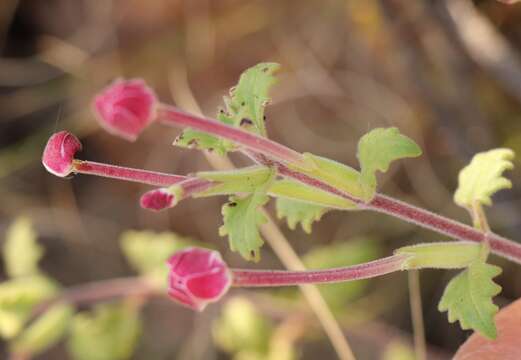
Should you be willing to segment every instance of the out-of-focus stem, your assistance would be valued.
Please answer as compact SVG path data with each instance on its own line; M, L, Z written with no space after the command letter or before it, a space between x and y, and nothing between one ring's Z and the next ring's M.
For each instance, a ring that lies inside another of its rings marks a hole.
M420 287L419 270L408 270L408 276L409 294L411 314L413 329L414 346L416 358L418 360L426 360L427 356L423 315L422 308L422 303Z
M128 181L140 183L154 186L163 187L169 186L178 183L187 179L187 177L183 176L163 173L132 168L81 160L73 160L73 172L76 173L91 175Z

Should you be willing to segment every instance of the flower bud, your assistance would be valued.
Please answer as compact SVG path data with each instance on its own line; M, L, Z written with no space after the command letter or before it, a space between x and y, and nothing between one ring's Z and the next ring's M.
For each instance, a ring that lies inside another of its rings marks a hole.
M99 94L95 97L93 107L101 126L105 128L109 133L123 138L130 141L135 141L139 135L155 118L155 109L157 102L157 98L152 89L147 86L143 80L136 79L132 80L126 80L118 79L106 88Z
M174 300L197 311L202 311L208 303L215 302L219 300L227 291L231 284L232 280L230 271L218 252L206 249L198 248L187 248L176 253L167 261L170 266L169 279L169 295Z
M170 208L176 205L176 199L174 195L166 189L161 188L153 190L147 192L142 195L140 200L140 204L142 208L156 211L160 211L165 209Z
M42 162L45 168L51 173L60 177L65 177L69 175L73 168L73 162L76 152L81 150L82 148L81 142L72 134L66 131L60 131L60 132L53 134L49 139L44 150L42 158Z

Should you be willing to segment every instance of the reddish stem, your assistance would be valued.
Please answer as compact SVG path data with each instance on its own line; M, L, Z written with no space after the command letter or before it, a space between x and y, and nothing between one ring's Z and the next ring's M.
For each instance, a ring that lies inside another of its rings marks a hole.
M136 182L161 187L171 186L187 179L187 177L183 176L169 174L158 172L144 170L99 163L95 162L79 160L74 160L73 167L73 172L78 173L92 175L129 181Z
M164 124L184 128L191 128L200 131L232 141L254 151L262 153L284 162L303 164L304 160L301 154L287 147L263 137L257 135L212 119L200 117L184 112L177 108L169 105L161 104L158 108L157 114L158 120Z
M242 287L262 287L289 286L307 284L316 284L331 283L349 281L371 278L380 276L397 271L402 270L402 265L409 255L394 255L392 256L361 264L345 267L320 270L292 271L253 270L241 269L232 269L233 279L233 286Z

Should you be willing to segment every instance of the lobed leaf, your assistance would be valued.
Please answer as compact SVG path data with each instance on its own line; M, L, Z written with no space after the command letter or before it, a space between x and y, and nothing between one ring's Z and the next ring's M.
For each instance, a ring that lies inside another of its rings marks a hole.
M498 308L491 299L501 291L501 287L491 280L502 272L500 268L486 263L482 260L475 260L467 269L463 271L451 280L446 288L438 306L439 311L448 311L448 319L451 323L458 320L462 329L472 329L491 339L496 338L497 333L494 321L494 315L498 312Z
M141 332L141 321L139 312L137 307L130 303L109 304L97 305L92 313L85 312L76 314L73 319L71 326L71 332L68 342L68 348L74 359L79 360L122 360L129 359L133 352L139 336Z
M473 209L473 204L477 203L490 206L492 203L491 196L498 191L507 188L511 188L512 182L503 176L503 172L513 168L513 164L511 160L514 158L514 151L504 148L500 148L476 154L468 165L460 171L458 181L458 187L454 195L454 200L458 205L469 209Z
M273 74L280 66L274 63L260 63L244 71L241 75L238 84L230 90L230 96L224 98L225 108L218 111L217 120L229 125L242 128L262 136L266 136L264 109L269 100L268 93L271 87L275 84L276 80ZM175 140L174 145L182 147L214 151L220 155L224 155L228 152L234 150L235 146L232 142L198 131L190 129L186 129Z
M422 152L418 145L411 139L401 134L397 128L394 127L390 128L377 128L364 135L359 141L357 155L360 163L361 171L360 181L364 189L365 199L371 199L376 191L376 171L386 172L393 161L403 158L418 157Z
M304 231L309 234L311 233L311 226L314 221L319 221L324 214L329 210L322 206L304 202L283 198L278 198L276 202L276 207L277 217L280 219L286 218L287 224L291 230L295 230L297 224L300 224Z
M38 273L38 262L43 255L43 249L36 241L37 236L29 219L21 217L16 220L8 229L5 243L3 249L3 256L7 274L11 277L15 277L31 275Z
M258 227L266 222L266 218L259 209L268 202L269 198L264 191L260 190L243 198L232 196L229 202L223 205L222 210L224 224L219 228L219 234L222 236L228 235L230 246L232 251L237 251L247 260L259 261L260 257L259 249L263 245L263 241L260 235Z

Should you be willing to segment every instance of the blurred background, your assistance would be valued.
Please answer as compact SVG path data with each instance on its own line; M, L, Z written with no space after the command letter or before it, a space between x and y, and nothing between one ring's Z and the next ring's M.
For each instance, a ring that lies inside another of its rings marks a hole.
M379 179L383 192L467 223L468 215L451 201L458 173L474 153L496 147L509 147L521 154L521 6L492 1L444 0L440 1L378 0L365 1L155 0L74 0L1 0L0 9L0 241L4 241L7 229L20 215L30 219L45 251L40 268L66 287L100 280L136 275L121 252L120 239L127 230L173 232L219 249L229 264L240 267L284 268L269 246L264 245L260 264L247 263L229 250L226 239L218 235L223 197L185 201L168 212L152 213L138 207L145 186L85 176L63 179L48 174L39 162L44 144L53 132L66 129L80 137L84 147L79 158L181 174L212 168L203 154L170 145L179 131L152 125L134 144L102 132L89 110L93 94L117 77L143 77L165 102L212 117L243 70L260 62L273 61L283 65L267 111L269 137L297 150L311 152L356 166L356 141L374 127L396 126L424 149L422 158L402 161ZM294 288L275 291L233 289L225 299L198 315L161 298L149 300L141 309L143 324L131 359L335 359L334 350L303 298ZM359 359L412 359L412 333L406 275L398 273L370 281L321 288ZM292 232L282 220L278 223L294 248L309 267L327 267L367 261L390 254L396 247L421 242L442 240L440 236L382 215L362 212L330 212L314 225L310 236L299 228ZM430 359L447 359L470 334L447 322L447 314L437 312L437 303L453 271L424 271L421 275L425 329ZM495 232L517 240L521 232L520 165L515 166L512 190L498 195L488 218ZM497 281L504 289L495 302L502 307L521 296L521 268L495 257L491 260L504 268ZM66 347L62 342L36 359L68 359ZM238 167L248 164L247 159L235 155L232 159ZM8 358L8 345L2 343L0 358Z

